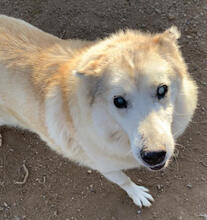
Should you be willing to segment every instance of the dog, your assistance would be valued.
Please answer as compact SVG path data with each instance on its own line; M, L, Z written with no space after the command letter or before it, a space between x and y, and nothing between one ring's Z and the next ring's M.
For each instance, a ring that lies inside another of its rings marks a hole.
M178 45L180 34L177 28L173 26L161 33L150 34L134 30L126 30L115 33L106 38L94 41L70 40L63 40L44 32L22 20L0 15L0 125L13 126L29 130L38 134L43 141L53 150L65 157L81 165L97 170L110 181L120 186L138 206L150 206L153 198L145 187L136 185L122 170L143 166L150 170L160 170L167 166L174 151L176 138L182 134L191 120L197 104L197 85L190 75Z

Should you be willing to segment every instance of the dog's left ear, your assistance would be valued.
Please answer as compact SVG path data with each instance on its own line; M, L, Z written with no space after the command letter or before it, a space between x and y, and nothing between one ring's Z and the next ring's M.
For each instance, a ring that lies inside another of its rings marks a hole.
M166 45L166 43L177 43L177 40L180 38L181 34L176 26L173 26L171 27L162 33L156 34L154 37L154 42L159 44L162 45Z
M181 34L176 26L173 26L168 29L163 33L163 37L165 37L173 41L176 41L180 38Z
M85 77L96 78L100 76L103 72L106 66L106 62L105 57L104 55L98 55L94 57L87 57L87 59L85 60L83 60L78 69L73 72L74 75L80 77Z

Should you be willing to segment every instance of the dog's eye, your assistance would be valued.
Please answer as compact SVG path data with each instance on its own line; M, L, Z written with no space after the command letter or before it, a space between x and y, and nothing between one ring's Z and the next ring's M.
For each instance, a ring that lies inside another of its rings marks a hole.
M114 100L114 105L118 108L127 108L127 102L122 96L121 96L114 97L114 98L113 102Z
M165 96L168 91L168 86L166 85L160 85L157 89L157 94L156 94L159 100L165 97Z

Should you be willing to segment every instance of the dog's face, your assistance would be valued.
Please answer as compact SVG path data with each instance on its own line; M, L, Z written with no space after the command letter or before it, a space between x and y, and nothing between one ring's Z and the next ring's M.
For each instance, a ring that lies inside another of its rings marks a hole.
M176 98L178 91L178 83L171 66L160 57L155 54L145 54L143 56L144 60L135 62L138 64L133 73L129 73L126 69L116 69L110 76L108 80L108 86L106 94L104 92L102 98L104 100L105 106L102 107L112 118L119 126L127 135L134 157L142 164L153 169L157 169L163 167L173 153L174 149L174 141L171 126L172 126L174 107ZM114 141L118 141L116 136L110 138ZM97 129L103 128L104 126L99 125ZM108 128L106 126L104 129L109 132ZM103 110L99 108L99 112ZM97 108L99 105L97 102ZM94 119L98 119L95 116Z
M146 35L131 32L119 34L119 37L114 37L101 48L96 48L98 52L86 61L79 73L84 84L83 95L89 108L90 122L98 142L103 142L104 147L108 152L117 154L121 152L122 155L131 152L139 163L153 170L157 170L167 165L168 162L174 151L174 133L176 128L173 127L178 96L181 96L182 78L186 71L186 67L177 46L176 41L179 34L176 29L172 28L159 35Z

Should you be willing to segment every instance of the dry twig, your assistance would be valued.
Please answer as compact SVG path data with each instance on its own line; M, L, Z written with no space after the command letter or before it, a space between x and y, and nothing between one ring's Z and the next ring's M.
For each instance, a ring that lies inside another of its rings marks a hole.
M25 172L25 175L23 181L14 181L14 183L20 185L24 185L26 182L28 178L29 174L28 168L27 168L25 164L23 164L23 168Z

